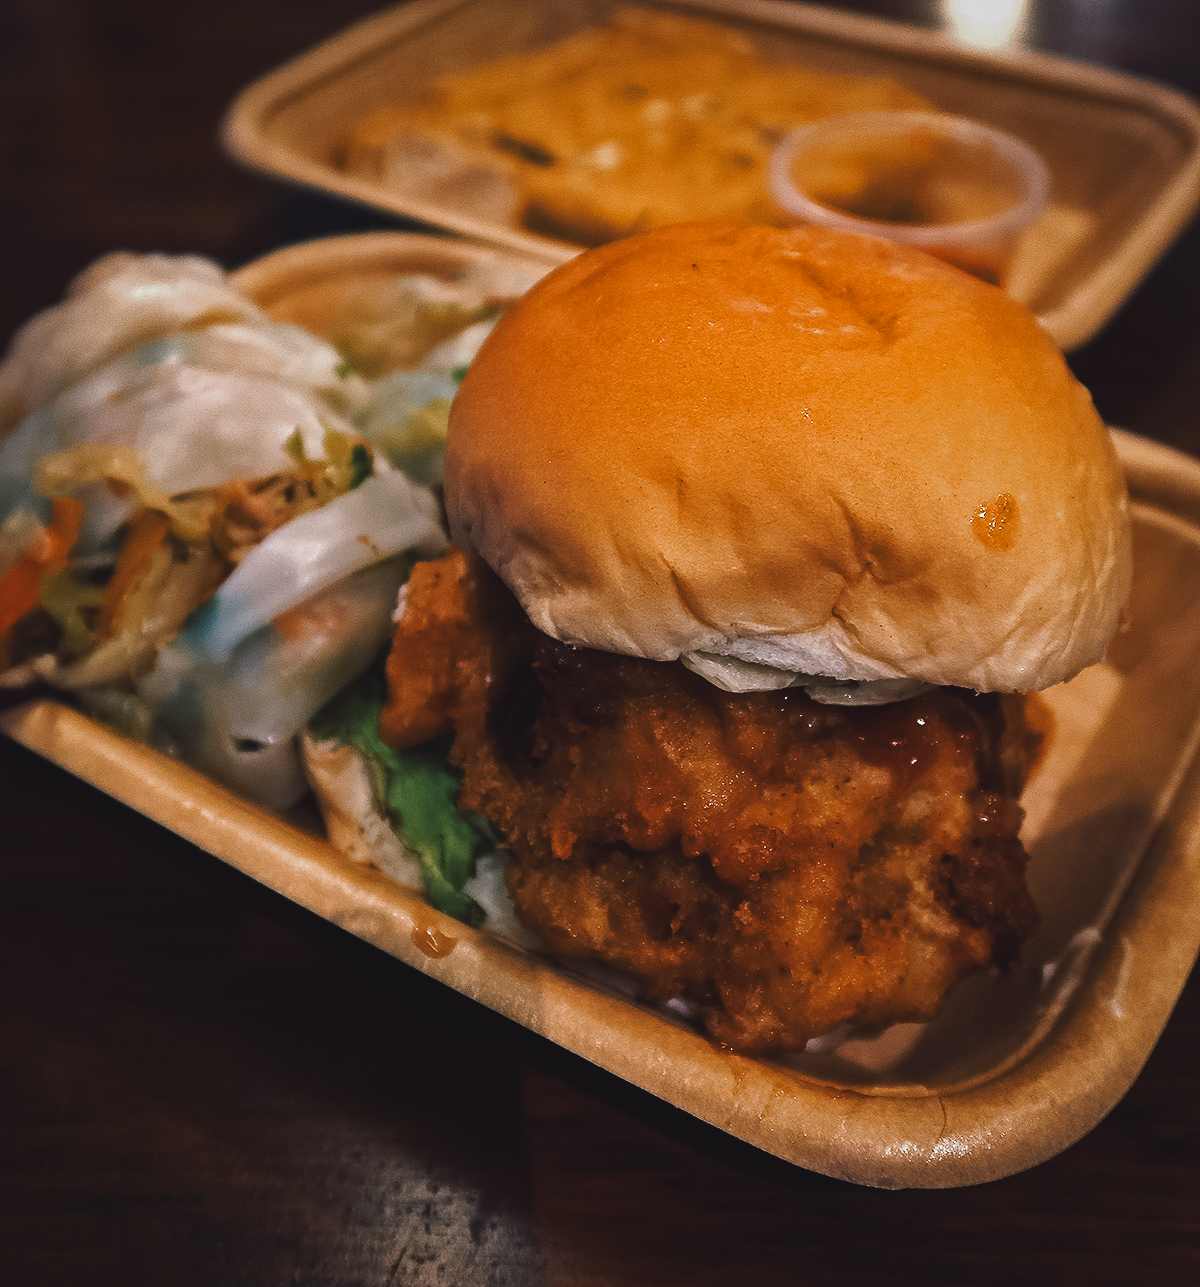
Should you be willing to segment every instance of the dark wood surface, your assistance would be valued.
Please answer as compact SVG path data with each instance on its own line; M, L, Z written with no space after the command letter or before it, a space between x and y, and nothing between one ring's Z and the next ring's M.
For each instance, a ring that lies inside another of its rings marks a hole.
M0 737L0 1284L445 1285L449 1287L756 1284L1186 1284L1200 1281L1200 988L1194 979L1140 1077L1122 1103L1076 1146L1034 1170L983 1187L941 1192L866 1190L786 1166L664 1107L318 920ZM238 87L373 8L366 0L0 0L0 341L31 313L57 300L72 274L106 249L198 251L232 266L287 241L387 222L247 174L223 158L216 140L219 117ZM1190 227L1104 332L1072 360L1108 420L1200 454L1200 225ZM1200 96L1200 7L1189 0L1031 0L1028 43L1160 79ZM931 0L865 0L840 6L935 25L944 7Z

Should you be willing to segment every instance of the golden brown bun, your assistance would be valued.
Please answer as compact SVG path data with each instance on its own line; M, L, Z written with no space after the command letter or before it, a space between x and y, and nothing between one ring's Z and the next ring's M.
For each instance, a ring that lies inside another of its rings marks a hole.
M850 680L907 677L986 690L1022 691L1047 687L1102 658L1129 588L1130 551L1125 489L1113 448L1092 403L1034 317L1002 292L922 254L882 241L816 229L749 228L709 224L659 229L585 253L552 273L505 315L473 364L452 408L445 489L453 536L496 568L541 630L571 643L665 660L699 650Z

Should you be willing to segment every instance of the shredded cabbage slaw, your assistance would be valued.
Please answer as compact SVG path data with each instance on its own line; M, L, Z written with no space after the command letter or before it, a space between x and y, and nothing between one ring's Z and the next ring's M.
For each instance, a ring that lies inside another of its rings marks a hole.
M400 756L379 742L377 664L388 643L397 596L414 561L439 554L446 544L437 497L448 409L463 372L498 316L496 269L452 283L420 273L388 281L385 308L336 346L296 326L273 321L212 262L190 256L116 254L99 261L73 282L66 299L25 324L0 364L0 684L14 689L37 682L56 686L103 723L184 759L257 803L286 810L307 791L300 740L310 722L324 740L353 745L381 786L381 799L436 906L472 924L484 919L483 906L470 892L478 856L495 848L484 824L457 812L457 777L434 753ZM532 282L507 269L501 292L512 298Z

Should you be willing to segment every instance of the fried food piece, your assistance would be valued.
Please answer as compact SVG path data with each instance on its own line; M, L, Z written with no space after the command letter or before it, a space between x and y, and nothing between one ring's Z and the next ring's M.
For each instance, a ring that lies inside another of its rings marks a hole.
M1017 797L1025 740L1010 703L949 688L885 707L822 707L797 690L737 695L722 692L678 665L567 647L534 631L486 567L454 552L414 573L389 668L391 696L380 731L390 742L454 731L453 760L465 771L460 806L488 816L512 850L507 880L522 922L560 956L604 961L637 978L647 1000L688 999L716 1041L747 1053L794 1047L845 1022L872 1025L934 1017L949 986L972 969L1008 967L1037 918L1025 886Z
M518 187L521 221L532 228L590 246L649 227L708 218L777 223L784 219L768 190L765 167L772 147L792 128L820 117L867 110L928 109L929 102L885 77L822 72L769 62L740 33L719 24L667 13L631 9L618 11L604 27L587 29L549 47L441 78L418 104L380 110L358 124L346 146L345 168L380 180L427 168L415 139L440 148L450 168L503 167ZM391 163L389 149L404 157L403 165Z

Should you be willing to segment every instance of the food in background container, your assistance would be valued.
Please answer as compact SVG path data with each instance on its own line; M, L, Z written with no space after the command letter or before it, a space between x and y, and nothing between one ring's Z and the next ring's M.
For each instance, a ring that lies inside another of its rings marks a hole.
M347 141L343 163L348 171L450 203L456 208L592 245L641 229L707 217L774 223L784 221L765 176L771 149L791 128L825 116L879 109L924 109L928 101L886 77L825 72L768 62L745 36L719 24L672 14L632 9L619 11L605 26L585 30L549 47L443 77L416 103L383 109L360 121Z

